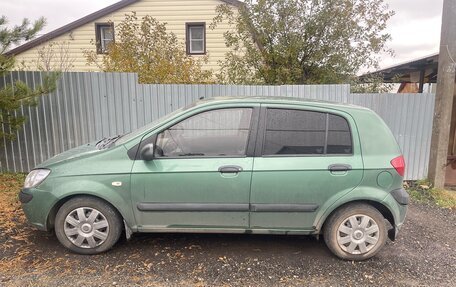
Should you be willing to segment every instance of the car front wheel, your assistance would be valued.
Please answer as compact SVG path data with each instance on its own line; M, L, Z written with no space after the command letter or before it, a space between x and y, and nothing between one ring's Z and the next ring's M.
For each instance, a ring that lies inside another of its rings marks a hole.
M122 220L114 208L105 202L97 198L81 196L81 197L72 198L61 206L57 213L55 223L55 232L58 239L65 247L74 252L82 254L97 254L109 250L118 240L122 231Z
M359 261L368 259L374 256L385 244L387 236L387 231L384 217L378 210L371 206L366 204L352 204L341 208L334 213L329 219L325 225L324 230L324 240L329 249L337 256L342 259Z

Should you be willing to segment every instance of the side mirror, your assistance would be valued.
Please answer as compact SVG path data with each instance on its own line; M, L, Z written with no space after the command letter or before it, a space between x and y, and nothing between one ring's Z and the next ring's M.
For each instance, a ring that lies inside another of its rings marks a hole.
M154 144L150 143L148 144L147 144L141 149L140 153L141 159L145 161L149 161L153 160L154 156Z

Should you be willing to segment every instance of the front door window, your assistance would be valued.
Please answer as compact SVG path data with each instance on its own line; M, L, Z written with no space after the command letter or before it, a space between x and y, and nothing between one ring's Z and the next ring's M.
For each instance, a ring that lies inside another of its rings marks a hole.
M195 157L231 157L244 156L246 153L252 110L251 108L229 108L209 111L198 114L186 119L162 132L158 135L156 144L155 155L158 158Z

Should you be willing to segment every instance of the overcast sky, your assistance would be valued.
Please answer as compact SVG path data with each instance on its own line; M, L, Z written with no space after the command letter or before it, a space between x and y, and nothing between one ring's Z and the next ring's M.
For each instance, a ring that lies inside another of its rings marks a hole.
M385 0L396 13L390 21L388 27L388 31L392 36L392 40L389 45L395 52L395 57L386 56L382 56L381 67L386 67L414 59L426 56L438 52L440 33L441 17L443 0ZM24 16L33 19L43 16L47 19L48 24L43 32L48 32L88 14L118 1L117 0L15 0L0 0L0 14L7 16L11 23L19 23Z

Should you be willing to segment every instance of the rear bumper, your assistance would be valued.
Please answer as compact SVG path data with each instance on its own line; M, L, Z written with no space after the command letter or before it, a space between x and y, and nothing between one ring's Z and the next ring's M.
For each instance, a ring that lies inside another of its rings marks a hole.
M391 191L391 194L396 201L401 205L408 205L410 200L409 194L406 192L404 188L401 188Z
M400 230L405 220L408 208L409 196L407 192L402 188L391 191L382 203L388 207L391 212L393 216L394 224L393 222L393 227L388 233L389 238L394 241L397 237Z

